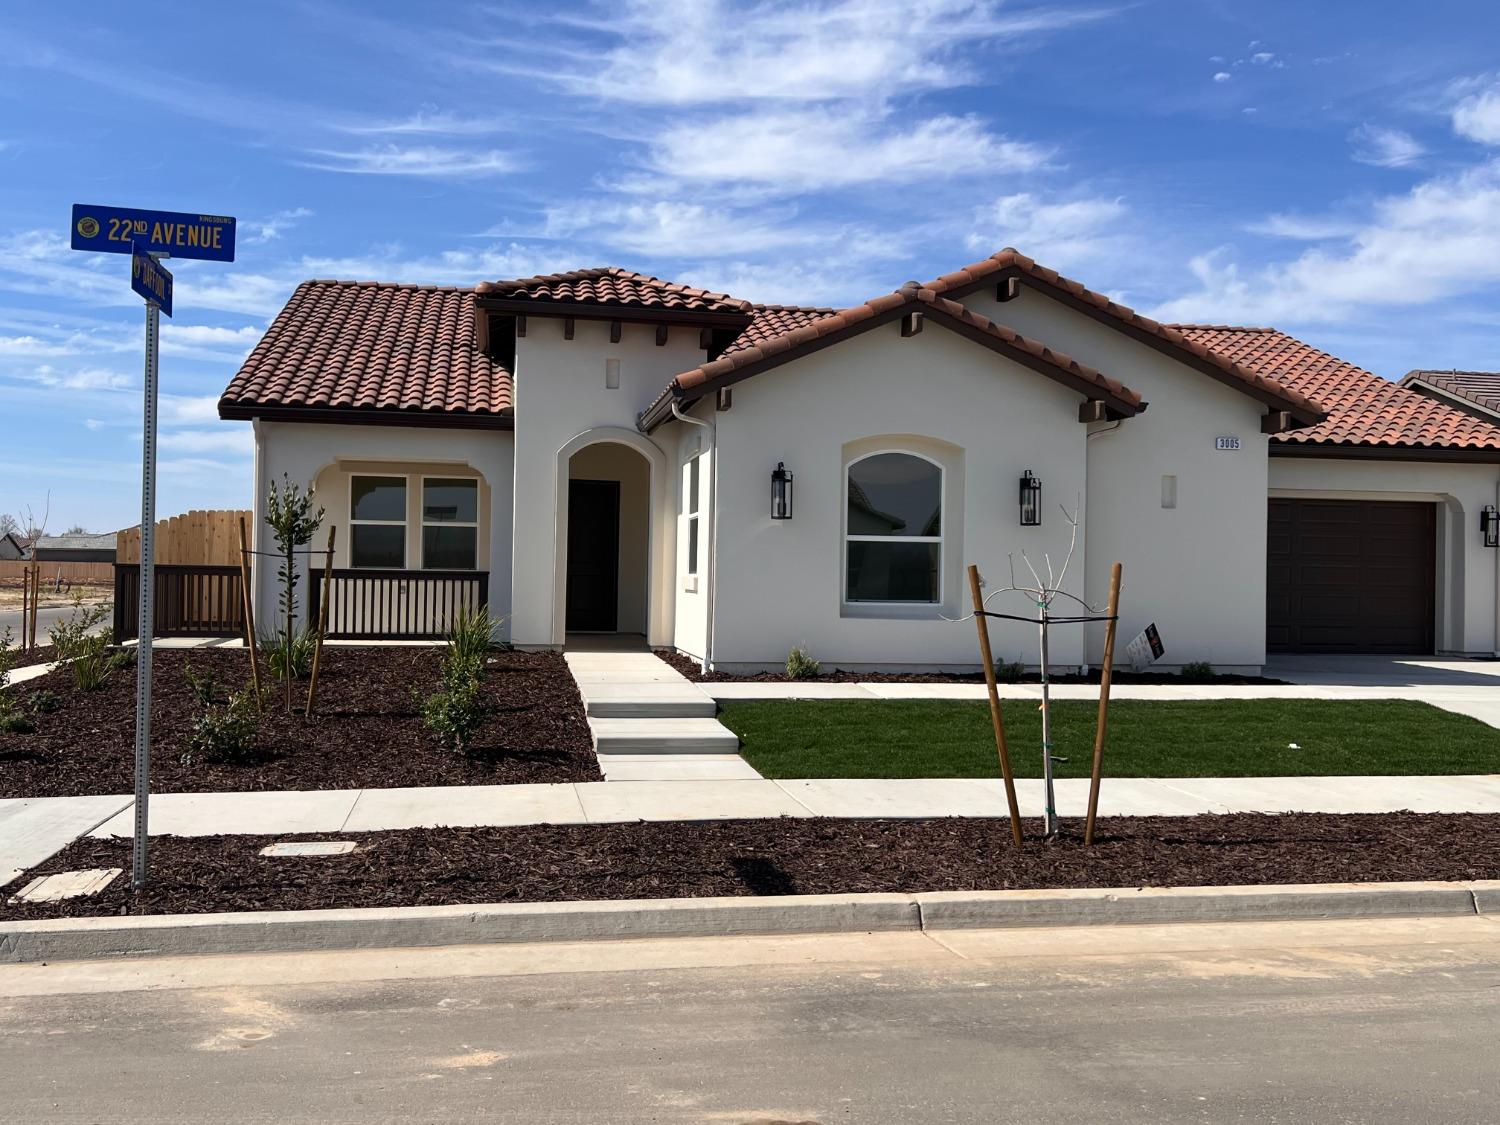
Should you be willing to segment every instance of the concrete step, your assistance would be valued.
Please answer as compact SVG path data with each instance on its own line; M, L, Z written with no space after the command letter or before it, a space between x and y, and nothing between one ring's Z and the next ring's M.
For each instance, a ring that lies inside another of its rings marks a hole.
M713 718L627 718L589 717L597 754L736 754L740 744L734 733Z
M712 718L717 714L717 704L711 697L693 685L685 683L605 683L579 680L579 688L588 715L603 718Z

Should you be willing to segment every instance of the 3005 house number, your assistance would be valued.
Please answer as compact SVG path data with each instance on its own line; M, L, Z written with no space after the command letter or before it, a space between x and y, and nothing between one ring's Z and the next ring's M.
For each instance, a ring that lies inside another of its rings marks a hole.
M1241 449L1240 438L1233 436L1218 436L1215 442L1215 449L1221 451L1235 451Z

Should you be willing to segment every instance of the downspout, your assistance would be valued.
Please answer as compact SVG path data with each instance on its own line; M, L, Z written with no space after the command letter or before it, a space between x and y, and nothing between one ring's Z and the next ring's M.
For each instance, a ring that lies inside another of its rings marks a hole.
M674 399L671 404L671 415L678 420L707 430L712 473L707 482L707 499L704 520L709 530L708 541L708 562L704 582L705 610L705 633L704 654L701 661L702 670L705 674L711 671L714 636L715 579L717 562L717 522L716 487L718 464L715 424L694 418L681 411L678 402Z

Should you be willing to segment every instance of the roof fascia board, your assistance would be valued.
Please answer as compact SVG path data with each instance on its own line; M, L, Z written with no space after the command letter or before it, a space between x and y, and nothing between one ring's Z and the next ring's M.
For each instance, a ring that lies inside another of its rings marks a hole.
M218 406L220 420L256 420L322 424L412 426L433 428L482 429L510 430L514 428L514 418L512 414L493 415L447 412L403 410L398 411L355 408L267 406L221 402Z
M1500 449L1472 449L1448 447L1353 445L1324 442L1273 441L1269 445L1270 456L1340 459L1431 462L1444 463L1461 462L1481 464L1500 464Z
M475 296L476 308L485 311L535 317L565 318L608 321L618 320L645 323L686 324L715 327L746 327L752 320L751 314L589 303Z

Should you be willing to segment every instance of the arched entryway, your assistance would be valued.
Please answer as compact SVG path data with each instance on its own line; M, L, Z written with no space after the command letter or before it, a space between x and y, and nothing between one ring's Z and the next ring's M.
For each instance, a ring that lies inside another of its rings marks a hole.
M653 497L651 464L637 449L614 441L599 441L573 452L567 463L567 517L565 533L564 627L567 634L606 633L640 636L643 644L650 629L651 536Z

